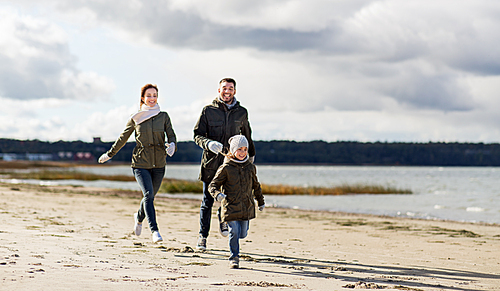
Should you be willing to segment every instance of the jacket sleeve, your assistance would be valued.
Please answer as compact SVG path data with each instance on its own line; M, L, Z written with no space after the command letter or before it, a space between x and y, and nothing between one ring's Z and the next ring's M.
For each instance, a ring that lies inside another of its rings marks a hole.
M244 122L241 134L245 136L247 139L249 143L248 153L250 157L254 157L256 154L255 146L251 137L252 136L252 132L248 118L248 111L244 120Z
M207 137L208 135L208 124L206 114L206 106L202 111L198 120L194 128L194 140L196 144L204 150L208 150L207 146L208 142L213 141Z
M109 157L113 157L127 142L131 134L134 132L135 128L135 122L131 119L129 119L124 130L120 135L119 137L112 146L110 150L107 153Z
M222 167L219 167L215 175L215 176L210 183L208 187L208 190L211 196L215 199L220 192L221 194L221 188L225 183L227 179L227 172L224 166L220 166Z
M175 132L174 132L170 117L169 117L168 113L164 112L166 113L166 116L164 128L165 132L166 132L167 138L168 143L173 142L175 143L176 147L175 146L175 151L177 151L177 141Z
M256 174L256 170L255 165L252 171L252 185L253 193L255 198L258 202L258 206L261 206L265 204L264 197L262 191L261 186L259 182Z

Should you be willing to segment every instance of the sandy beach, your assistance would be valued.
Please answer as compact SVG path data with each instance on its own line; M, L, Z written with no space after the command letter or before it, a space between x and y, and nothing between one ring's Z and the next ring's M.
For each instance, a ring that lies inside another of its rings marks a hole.
M165 241L159 244L152 244L150 230L146 226L140 238L132 234L133 214L139 205L140 193L90 188L0 184L0 254L1 290L306 290L394 289L399 290L500 290L500 225L494 225L409 219L342 213L332 213L273 208L267 208L251 221L248 238L242 240L240 269L230 269L228 263L228 241L218 233L215 218L208 241L208 251L202 252L195 250L199 224L199 201L180 199L158 198L155 203L160 231Z

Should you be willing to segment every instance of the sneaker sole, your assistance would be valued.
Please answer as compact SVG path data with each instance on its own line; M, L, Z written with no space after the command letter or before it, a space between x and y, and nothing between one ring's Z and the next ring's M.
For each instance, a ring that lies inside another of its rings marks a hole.
M227 237L229 235L229 231L227 222L223 223L219 223L219 232L223 237ZM226 228L222 228L222 224L225 224L226 226Z
M142 232L142 224L143 223L139 224L137 218L137 213L134 213L134 223L135 221L134 229L134 233L136 236L140 236Z
M163 240L163 238L161 237L157 238L156 240L154 239L153 238L153 243L156 243L164 241Z
M227 237L229 234L228 226L227 222L222 223L221 220L221 218L220 207L217 211L217 215L219 223L219 232L223 237ZM224 229L221 227L223 223L224 224L226 225L226 228Z
M134 233L136 236L140 236L142 232L142 227L141 225L141 230L140 228L138 232L138 227L135 227L134 229Z

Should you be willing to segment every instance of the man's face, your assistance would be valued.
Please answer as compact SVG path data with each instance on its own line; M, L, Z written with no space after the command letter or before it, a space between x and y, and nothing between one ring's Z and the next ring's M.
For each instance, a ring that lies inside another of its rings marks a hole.
M218 90L219 96L221 100L227 104L231 104L233 102L234 96L236 93L236 89L234 88L234 84L229 82L222 82L219 87Z

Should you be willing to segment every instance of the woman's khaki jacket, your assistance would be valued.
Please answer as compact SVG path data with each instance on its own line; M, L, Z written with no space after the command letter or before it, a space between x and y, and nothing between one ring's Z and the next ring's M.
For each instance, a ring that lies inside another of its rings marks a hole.
M177 149L177 145L176 136L173 129L169 115L165 112L160 112L159 114L137 125L131 118L127 123L126 127L107 153L109 157L113 157L126 143L133 132L135 132L136 145L132 154L132 162L131 166L134 168L141 168L146 169L166 167L166 162L165 133L168 138L168 143L172 142L176 143L176 151Z
M249 220L256 217L254 199L258 200L258 207L265 204L260 184L257 178L255 165L248 160L243 163L239 163L226 159L219 168L208 189L211 195L216 198L219 193L223 193L227 196L222 202L221 221Z

